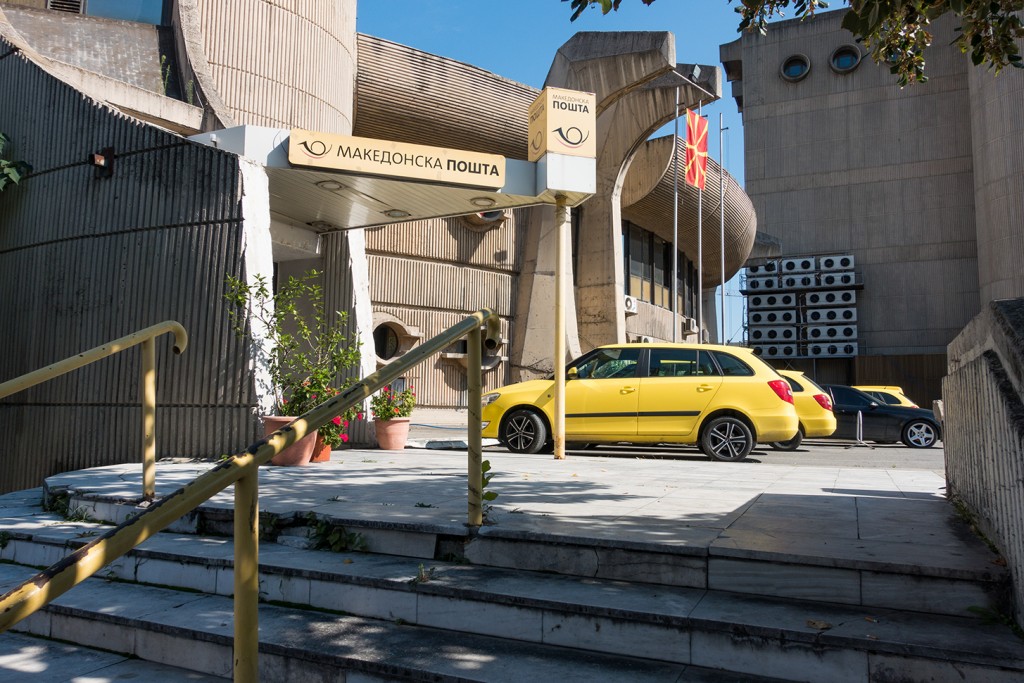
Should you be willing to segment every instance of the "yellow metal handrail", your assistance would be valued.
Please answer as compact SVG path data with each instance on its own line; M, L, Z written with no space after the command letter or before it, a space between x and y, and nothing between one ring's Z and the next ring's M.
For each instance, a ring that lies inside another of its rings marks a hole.
M155 464L156 460L155 421L156 397L155 338L166 333L173 333L175 338L174 353L180 355L188 346L188 335L183 326L175 321L164 321L58 362L0 384L0 399L62 375L137 345L141 344L140 395L142 406L142 434L143 498L151 501L155 494Z
M359 403L409 370L464 336L468 337L469 356L468 389L468 525L479 527L482 523L482 484L481 409L482 385L481 350L484 345L493 350L500 344L498 315L484 308L443 333L427 341L263 439L227 459L141 513L105 533L0 597L0 634L118 558L234 483L235 487L234 536L234 681L247 683L258 680L258 467L292 444Z

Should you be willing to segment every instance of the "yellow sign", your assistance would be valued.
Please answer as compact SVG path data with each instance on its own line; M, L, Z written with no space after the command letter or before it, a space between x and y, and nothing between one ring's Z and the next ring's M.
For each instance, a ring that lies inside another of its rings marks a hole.
M529 140L528 161L536 161L549 152L572 156L596 158L596 95L589 93L549 87L544 89L529 109Z
M318 132L292 128L288 148L288 161L294 165L329 169L370 175L411 179L500 190L505 184L505 157L498 155Z

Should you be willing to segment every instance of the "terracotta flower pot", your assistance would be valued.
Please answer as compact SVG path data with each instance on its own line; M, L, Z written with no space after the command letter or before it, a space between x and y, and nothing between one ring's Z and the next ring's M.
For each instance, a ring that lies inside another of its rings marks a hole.
M374 421L377 440L379 447L384 450L401 450L405 448L408 437L410 422L411 418L405 417L399 417L384 421L376 420Z
M310 462L329 462L331 458L332 447L326 443L322 436L318 433Z
M269 464L281 466L300 466L309 464L313 454L318 434L312 433L307 435L272 458ZM281 416L263 416L265 437L270 434L293 421L295 417Z

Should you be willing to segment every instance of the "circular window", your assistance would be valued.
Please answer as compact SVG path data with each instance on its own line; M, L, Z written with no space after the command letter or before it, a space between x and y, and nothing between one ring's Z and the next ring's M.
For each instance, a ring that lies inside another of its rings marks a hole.
M832 70L838 73L847 73L852 71L860 64L862 57L860 49L854 45L843 45L835 50L832 55L830 63Z
M809 73L810 67L810 63L807 57L801 54L797 54L789 57L783 63L780 70L781 77L787 81L794 82L801 80Z
M378 358L385 360L389 360L394 357L398 353L399 343L398 333L389 325L384 324L376 327L373 332L375 351Z

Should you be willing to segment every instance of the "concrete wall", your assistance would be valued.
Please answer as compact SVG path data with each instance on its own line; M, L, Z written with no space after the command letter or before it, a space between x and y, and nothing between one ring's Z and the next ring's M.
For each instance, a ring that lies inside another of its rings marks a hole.
M971 122L973 141L974 186L976 197L976 218L979 284L981 302L1024 295L1024 230L1020 230L1024 222L1024 139L1024 75L1017 69L1007 68L998 75L980 68L970 70Z
M253 392L247 373L246 348L229 332L222 293L225 274L242 275L243 235L238 158L130 119L90 99L44 72L0 40L0 89L20 96L0 98L0 120L11 141L10 154L33 165L32 175L0 194L0 315L4 353L0 357L0 378L9 379L169 318L183 323L191 338L182 356L172 356L168 337L157 343L157 456L211 456L248 445L255 434ZM37 486L42 477L59 471L120 462L140 462L139 353L135 349L0 401L0 488L7 490ZM116 150L112 178L97 178L89 156L109 146Z
M853 253L865 287L858 295L858 331L869 355L925 355L939 353L979 309L972 140L965 114L970 105L967 77L968 60L948 45L953 36L951 20L934 23L935 45L927 54L929 83L898 89L895 77L866 58L852 73L836 74L829 66L834 49L854 43L852 36L840 28L843 12L826 12L807 20L774 23L767 35L745 34L739 42L722 48L735 93L742 96L744 125L746 189L758 213L758 229L781 239L782 257L842 252ZM808 75L798 82L788 82L778 74L784 59L795 54L807 55L812 66Z
M1015 612L1018 623L1024 625L1024 400L1024 299L992 301L949 346L949 373L943 383L945 414L945 452L948 495L966 505L976 520L978 527L996 546L1007 561L1014 583L1014 605L1007 605L1006 613Z

